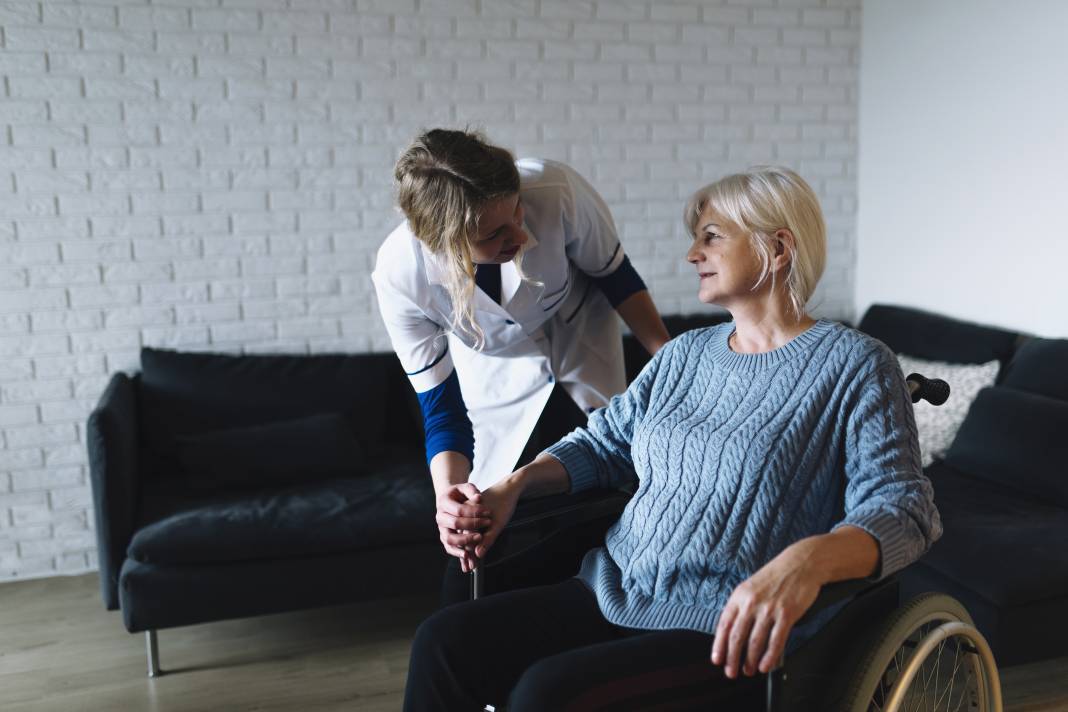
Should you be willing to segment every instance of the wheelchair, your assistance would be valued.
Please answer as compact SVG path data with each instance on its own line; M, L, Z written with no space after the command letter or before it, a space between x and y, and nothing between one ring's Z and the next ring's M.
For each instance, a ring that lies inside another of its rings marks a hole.
M941 593L923 593L899 605L899 584L894 576L875 583L861 579L826 585L813 605L794 627L801 626L832 606L840 608L817 633L784 658L766 677L765 712L934 712L938 711L1003 712L999 673L989 644L976 628L968 612L956 599ZM482 597L486 578L497 567L574 528L602 527L602 532L617 520L630 497L630 492L600 490L572 495L556 495L523 501L482 565L473 572L471 598ZM912 373L906 379L915 402L923 397L938 406L948 397L948 385Z

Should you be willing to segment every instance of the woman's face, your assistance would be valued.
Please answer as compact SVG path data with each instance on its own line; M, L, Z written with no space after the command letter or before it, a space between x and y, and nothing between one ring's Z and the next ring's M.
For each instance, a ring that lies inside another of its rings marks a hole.
M695 266L699 277L698 299L704 303L715 304L728 308L742 299L749 299L756 295L753 289L761 273L761 261L744 230L711 208L707 206L700 215L696 225L695 238L686 256L687 261Z
M478 223L478 233L471 246L472 261L476 264L501 264L512 260L527 241L527 234L522 228L524 211L518 193L489 202L484 208Z

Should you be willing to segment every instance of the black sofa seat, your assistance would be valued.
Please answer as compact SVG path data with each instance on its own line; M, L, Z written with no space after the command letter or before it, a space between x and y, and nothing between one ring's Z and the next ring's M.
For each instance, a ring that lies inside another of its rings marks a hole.
M938 461L926 470L934 486L936 503L943 519L944 535L921 560L904 570L899 578L902 601L927 591L939 591L954 596L964 605L991 646L1000 666L1011 666L1064 655L1063 641L1068 637L1068 525L1068 509L997 484L981 481Z
M415 543L434 544L437 540L433 491L427 485L426 465L420 458L408 463L392 463L372 475L329 480L307 485L275 488L251 493L232 493L205 499L175 499L171 496L146 494L146 500L161 500L163 504L152 509L172 511L137 529L126 552L129 558L145 564L204 564L312 556Z
M1033 603L1053 598L1068 600L1068 509L1024 495L1012 489L978 480L939 461L925 471L934 484L937 504L943 520L944 533L921 561L921 565L937 570L944 576L999 607Z
M440 544L436 538L429 544L406 544L325 555L209 564L146 564L126 558L119 574L118 598L124 626L131 633L349 603L360 600L381 599L432 593L440 589L444 562Z

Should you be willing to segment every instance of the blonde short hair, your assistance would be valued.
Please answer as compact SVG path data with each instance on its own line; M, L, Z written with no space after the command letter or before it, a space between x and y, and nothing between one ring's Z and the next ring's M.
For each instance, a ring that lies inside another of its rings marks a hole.
M690 234L695 237L699 217L706 208L710 207L747 232L752 245L761 260L763 269L754 289L770 277L774 289L776 278L770 267L774 252L774 233L781 229L787 229L794 235L795 241L785 279L785 288L791 309L800 318L823 272L826 261L826 228L817 196L808 183L791 169L774 166L758 166L744 172L727 176L698 190L688 199L684 211L684 221Z

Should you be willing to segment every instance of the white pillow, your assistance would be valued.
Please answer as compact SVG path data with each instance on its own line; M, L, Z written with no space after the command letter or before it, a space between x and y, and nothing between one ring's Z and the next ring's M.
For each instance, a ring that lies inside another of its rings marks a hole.
M925 360L898 353L897 358L904 374L918 373L928 378L938 378L946 381L950 387L950 396L942 406L934 406L923 400L913 405L918 432L923 467L927 467L936 459L942 459L951 444L971 405L982 388L994 385L999 368L999 361L995 360L982 364L958 364Z

